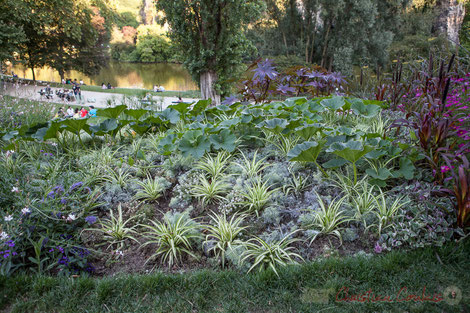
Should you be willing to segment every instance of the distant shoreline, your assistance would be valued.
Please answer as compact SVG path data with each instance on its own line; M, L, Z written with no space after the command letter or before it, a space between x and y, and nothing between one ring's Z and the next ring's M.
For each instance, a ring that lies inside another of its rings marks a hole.
M81 89L84 91L88 91L121 94L129 96L144 96L148 93L165 97L177 97L200 98L200 90L178 91L166 90L163 92L155 92L152 90L140 88L136 88L118 87L110 89L102 89L101 86L91 85L81 85ZM64 84L56 82L38 80L34 81L31 79L21 78L19 77L15 78L11 75L0 74L1 81L14 82L21 82L29 85L42 86L44 87L48 85L52 87L61 88L72 89L72 84Z

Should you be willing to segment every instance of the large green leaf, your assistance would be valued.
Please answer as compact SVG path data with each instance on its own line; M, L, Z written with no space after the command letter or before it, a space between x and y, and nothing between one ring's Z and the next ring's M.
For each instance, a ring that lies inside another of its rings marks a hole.
M33 135L31 137L38 140L43 141L47 140L48 139L54 139L58 138L59 133L65 130L59 126L61 126L61 125L60 121L57 121L53 120L48 127L44 127L37 130L37 132Z
M355 163L363 156L374 149L372 146L364 145L359 141L349 141L345 143L340 142L336 142L332 143L327 151L333 153L338 156L352 163Z
M176 110L182 114L184 115L185 114L188 112L189 112L189 107L193 104L191 103L180 102L180 103L169 105L168 108L171 108Z
M394 178L403 177L408 180L412 179L414 176L415 167L410 159L405 157L401 157L399 161L400 169L394 172L393 174Z
M156 114L161 120L165 122L169 122L172 124L176 124L180 119L180 113L176 110L172 108L167 108L161 112Z
M323 106L331 110L335 110L335 111L341 108L345 105L345 101L343 97L338 96L334 96L331 98L322 100L320 103Z
M366 118L370 118L374 117L380 112L381 108L380 106L373 104L367 104L369 105L364 104L362 100L358 99L354 99L352 102L351 108L354 112L356 114Z
M164 155L170 155L176 148L175 142L178 136L172 133L167 135L167 136L160 140L157 148L159 153L163 154Z
M80 131L84 130L85 132L90 133L89 125L87 123L87 119L69 119L65 120L62 120L61 123L62 127L66 130L78 135L80 134Z
M272 119L271 119L261 122L263 123L258 124L258 126L278 134L287 127L288 123L288 121L284 119L276 118Z
M380 168L376 170L371 168L370 168L366 170L366 173L371 177L375 179L384 181L393 176L389 169L385 168Z
M110 134L119 127L119 124L117 120L112 118L113 119L108 119L104 121L97 125L90 125L90 129L93 134L95 135L102 136L106 134Z
M229 152L233 152L235 150L237 137L233 134L227 129L224 129L219 132L219 134L212 134L210 137L210 141L213 145L215 149L223 149Z
M314 123L316 124L306 124L295 129L295 134L296 134L302 137L303 139L308 140L313 137L316 133L320 132L323 128L323 124Z
M150 130L151 126L151 125L146 123L142 123L132 122L130 125L131 129L141 136L148 132Z
M315 162L323 147L325 142L308 141L297 145L291 150L288 152L287 156L290 161Z
M209 100L199 100L194 106L190 112L191 115L196 116L203 112L211 103L212 102L211 99L207 99Z
M347 161L343 159L332 159L322 164L323 167L326 168L330 169L331 168L336 168L342 166L347 163Z
M138 121L143 116L147 113L151 112L150 111L145 109L127 109L123 112L125 112L125 114L131 117L135 120Z
M231 128L233 126L237 125L241 122L241 118L237 117L234 118L222 121L218 126L221 128Z
M210 140L205 136L201 130L190 130L185 133L181 139L179 143L178 147L184 156L188 156L190 155L197 159L201 158L204 154L210 150L211 144Z
M110 118L118 119L122 112L124 112L127 108L127 106L125 105L119 105L119 106L103 109L98 110L97 112L97 116L105 117Z

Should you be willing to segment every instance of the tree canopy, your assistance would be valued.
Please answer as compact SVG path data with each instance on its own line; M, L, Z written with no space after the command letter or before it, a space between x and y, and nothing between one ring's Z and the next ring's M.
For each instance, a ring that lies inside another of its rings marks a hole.
M179 1L169 0L161 0L157 2L157 9L164 11L167 21L170 26L169 36L181 51L185 60L185 65L194 79L200 86L203 99L212 98L215 103L220 103L220 94L227 93L228 89L227 79L233 75L242 62L243 56L250 47L250 43L245 36L245 31L249 23L257 18L263 7L262 2L257 0L234 0L230 1L220 0L183 0Z

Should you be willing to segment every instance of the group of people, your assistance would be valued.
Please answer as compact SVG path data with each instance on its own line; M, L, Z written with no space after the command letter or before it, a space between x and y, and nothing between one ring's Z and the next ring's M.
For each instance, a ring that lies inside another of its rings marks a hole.
M76 78L72 81L72 79L68 78L64 79L61 80L63 81L61 81L63 85L69 84L80 85L84 85L84 83L82 79L80 79L79 83Z
M54 119L61 118L61 119L66 118L72 118L79 119L77 118L96 117L97 115L97 111L94 106L90 105L88 110L84 107L77 108L73 109L70 105L65 111L64 107L60 107L54 118Z
M155 93L156 92L164 92L165 90L166 89L162 86L154 85L153 89Z
M112 87L110 83L109 84L109 81L107 85L103 83L101 84L101 88L104 89L112 89Z

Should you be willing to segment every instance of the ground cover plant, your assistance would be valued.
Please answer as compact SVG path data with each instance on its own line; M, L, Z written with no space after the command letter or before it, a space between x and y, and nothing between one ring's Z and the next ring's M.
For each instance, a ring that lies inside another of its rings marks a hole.
M251 83L252 102L241 102L232 97L220 106L211 106L210 100L172 105L162 111L131 108L123 105L97 110L98 118L34 120L29 125L6 125L1 132L0 195L1 273L6 276L31 271L42 274L73 275L108 275L119 273L177 272L190 270L227 268L239 272L260 272L282 278L285 267L334 256L355 255L381 255L397 249L403 250L446 245L456 240L465 242L468 223L469 175L466 117L454 116L455 103L447 107L442 96L424 99L419 112L392 105L391 101L362 99L349 96L333 84L309 84L321 79L341 83L339 74L320 73L313 69L300 69L290 81L299 88L284 85L282 100L260 92L286 82L270 79L275 70L268 61L254 69L258 83ZM431 117L433 130L427 147L422 144L420 113ZM465 84L447 86L447 94L463 103L469 103ZM463 136L452 136L441 129L457 125ZM436 145L436 135L441 141L444 133L450 139ZM458 114L466 111L465 105L458 105Z

